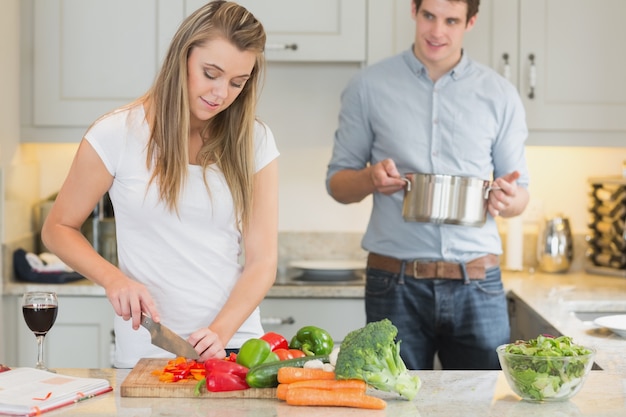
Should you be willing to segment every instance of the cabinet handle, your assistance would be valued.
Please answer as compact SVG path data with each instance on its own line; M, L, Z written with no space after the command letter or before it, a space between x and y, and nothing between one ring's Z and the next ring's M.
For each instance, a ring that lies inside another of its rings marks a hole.
M529 58L530 63L529 74L529 91L528 96L531 100L535 98L536 76L536 71L535 58L534 54L530 54L528 58Z
M295 43L291 43L293 44L266 44L265 47L266 50L291 50L295 51L298 49L298 45Z
M506 79L510 81L511 79L511 72L509 60L509 54L505 52L502 56L503 67L502 68L502 76Z
M295 319L293 317L289 316L290 317L271 317L261 318L261 324L264 325L290 325L295 323Z

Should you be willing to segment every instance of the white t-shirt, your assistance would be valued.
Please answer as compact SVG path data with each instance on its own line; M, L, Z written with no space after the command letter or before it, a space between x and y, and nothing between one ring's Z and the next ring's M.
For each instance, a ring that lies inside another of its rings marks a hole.
M241 237L235 222L233 201L222 172L212 165L206 173L210 194L206 190L201 166L189 165L187 180L181 192L178 215L169 211L158 199L158 190L154 183L146 190L150 175L146 166L146 148L149 132L142 105L119 110L98 120L84 136L99 155L107 169L115 177L109 193L114 208L120 269L130 277L146 285L159 309L162 323L186 339L196 329L209 325L223 306L242 271L239 261ZM115 316L116 347L114 366L121 368L133 367L141 357L174 357L170 353L152 345L147 329L132 330L131 322ZM279 155L272 132L266 125L257 122L255 126L255 153L256 171L260 170ZM263 334L258 307L228 343L228 347L237 348L246 340Z

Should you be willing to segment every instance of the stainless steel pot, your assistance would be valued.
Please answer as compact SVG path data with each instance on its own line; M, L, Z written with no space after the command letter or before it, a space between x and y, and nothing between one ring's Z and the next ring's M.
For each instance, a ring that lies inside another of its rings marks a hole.
M483 226L486 220L487 210L487 199L491 189L489 181L476 178L437 174L410 173L405 175L406 186L403 204L403 218L407 221L451 224L478 227Z

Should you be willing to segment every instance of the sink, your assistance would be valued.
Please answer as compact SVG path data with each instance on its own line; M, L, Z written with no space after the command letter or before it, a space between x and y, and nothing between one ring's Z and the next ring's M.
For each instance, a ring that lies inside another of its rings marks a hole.
M626 314L626 300L586 300L566 301L564 304L569 312L575 316L578 319L584 322L592 322L597 318L605 316Z
M608 310L604 311L572 311L576 318L584 322L592 322L596 319L600 317L611 315L621 315L626 314L626 311L616 310Z

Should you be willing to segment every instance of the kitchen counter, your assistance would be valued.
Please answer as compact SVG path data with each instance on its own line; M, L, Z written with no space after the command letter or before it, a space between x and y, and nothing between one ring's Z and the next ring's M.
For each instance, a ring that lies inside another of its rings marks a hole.
M626 375L593 370L581 391L569 401L537 404L523 401L511 391L501 371L416 371L423 383L417 397L412 401L407 401L386 393L378 392L373 393L387 399L387 408L383 410L366 410L337 407L307 407L291 406L281 401L272 399L210 399L168 398L121 398L119 388L130 370L101 369L57 369L59 373L87 377L108 378L114 388L113 392L46 414L51 417L62 416L102 417L109 416L131 417L146 416L156 417L195 416L244 417L293 417L375 416L414 417L424 416L439 417L459 416L468 417L505 416L509 417L574 416L612 417L626 415Z
M573 337L575 342L597 348L596 363L604 370L626 375L626 340L606 329L598 328L590 321L581 320L576 316L575 312L599 312L607 315L626 312L626 279L619 277L589 274L582 272L575 272L563 274L512 272L504 271L503 278L505 288L526 304L561 334ZM361 285L321 285L317 283L309 285L281 283L272 287L268 294L267 298L363 298L365 288ZM75 296L105 296L104 290L88 281L84 280L73 283L58 285L51 285L20 283L15 282L5 283L5 294L21 295L24 291L42 289L57 291L58 295Z
M293 407L276 400L222 399L120 398L119 390L49 414L52 417L56 415L97 416L227 416L231 417L258 416L301 417L367 415L412 416L556 416L626 416L626 340L605 329L598 328L590 322L577 318L576 312L596 312L603 313L626 312L626 278L578 273L556 274L517 272L503 272L505 288L562 334L572 336L575 342L594 347L597 351L596 362L603 370L593 371L579 394L568 402L539 404L523 402L510 389L501 371L415 371L424 382L416 399L410 402L391 398L385 411L370 411L343 408ZM267 298L362 298L364 293L363 285L348 285L336 286L295 284L291 285L274 285ZM5 285L5 294L20 294L26 290L47 288L66 296L104 296L103 289L86 281L61 285L43 285L12 283ZM82 376L105 377L112 381L113 386L118 388L130 370L98 369L58 369L58 372Z

